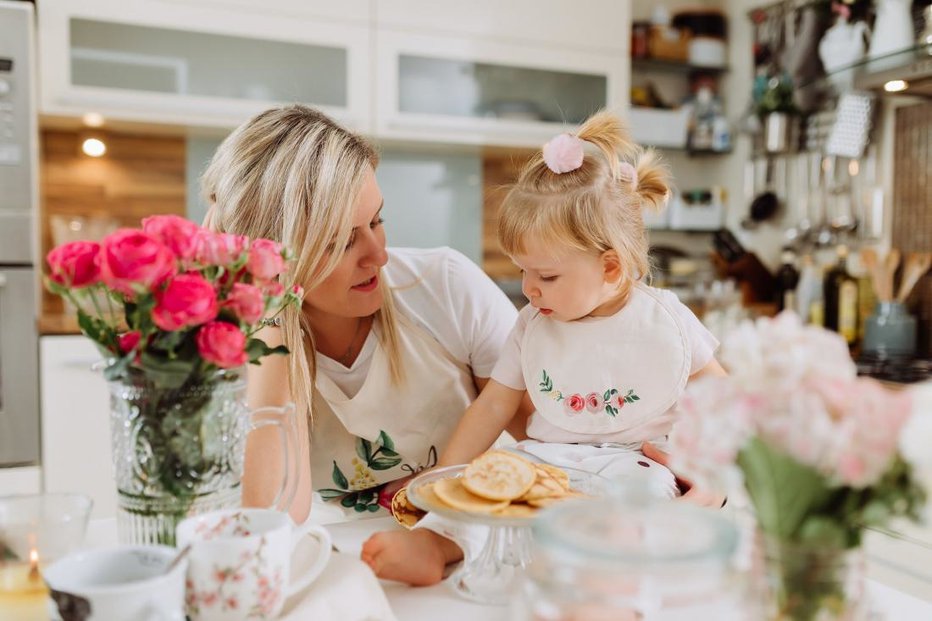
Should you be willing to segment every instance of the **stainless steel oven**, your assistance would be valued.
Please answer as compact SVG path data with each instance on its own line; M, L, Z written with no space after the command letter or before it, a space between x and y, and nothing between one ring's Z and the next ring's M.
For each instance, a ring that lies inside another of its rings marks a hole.
M39 460L39 381L37 319L38 315L37 238L37 116L35 106L34 31L34 8L32 3L0 0L0 467L37 464Z

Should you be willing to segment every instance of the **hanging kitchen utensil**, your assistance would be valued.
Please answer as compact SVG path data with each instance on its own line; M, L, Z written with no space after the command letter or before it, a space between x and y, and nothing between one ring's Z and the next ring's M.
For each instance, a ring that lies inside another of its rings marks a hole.
M836 116L827 141L825 149L826 154L855 158L861 157L868 142L872 123L872 116L874 104L874 96L861 92L847 92L841 96L838 103Z
M751 201L749 208L749 216L742 221L742 227L746 229L754 229L761 223L771 219L779 209L780 201L773 187L772 172L773 165L772 158L768 156L755 162L755 188L758 192Z

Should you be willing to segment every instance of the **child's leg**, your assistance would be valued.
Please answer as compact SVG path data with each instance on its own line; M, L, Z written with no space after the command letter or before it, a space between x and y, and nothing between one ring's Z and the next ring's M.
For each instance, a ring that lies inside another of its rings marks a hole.
M442 579L446 565L467 558L473 558L480 551L488 536L488 529L482 526L462 524L431 513L427 515L410 531L395 530L376 533L367 540L363 546L361 557L380 578L398 581L417 586L425 586L437 583Z

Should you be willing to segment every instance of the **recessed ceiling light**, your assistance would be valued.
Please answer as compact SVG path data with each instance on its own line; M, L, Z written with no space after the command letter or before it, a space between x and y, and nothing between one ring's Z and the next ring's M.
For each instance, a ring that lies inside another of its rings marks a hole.
M104 117L100 114L95 112L89 112L83 115L82 120L84 124L89 127L102 127L105 121Z
M87 155L93 157L100 157L106 153L106 146L104 142L97 138L86 138L82 144L82 151Z
M904 91L909 87L908 83L904 80L890 80L884 84L884 90L891 93Z

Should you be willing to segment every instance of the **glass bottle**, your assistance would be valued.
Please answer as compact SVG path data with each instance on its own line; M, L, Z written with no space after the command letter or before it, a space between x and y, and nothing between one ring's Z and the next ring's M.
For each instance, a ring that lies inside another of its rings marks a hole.
M824 297L825 303L824 326L841 334L849 345L853 345L857 339L858 317L858 283L847 271L847 266L848 251L846 246L840 245L836 248L837 256L837 264L827 272L824 283Z
M761 618L752 608L747 586L733 569L731 561L738 542L737 528L731 521L714 511L679 503L613 498L565 503L543 513L534 526L534 550L532 560L521 589L513 601L511 618L515 621L593 621L627 619L650 619L654 621L677 621L691 619L715 619L719 621L741 621Z
M796 267L796 254L791 248L785 248L782 253L781 258L781 265L776 274L777 285L776 294L776 302L778 312L788 309L796 309L796 292L800 279L800 274Z

